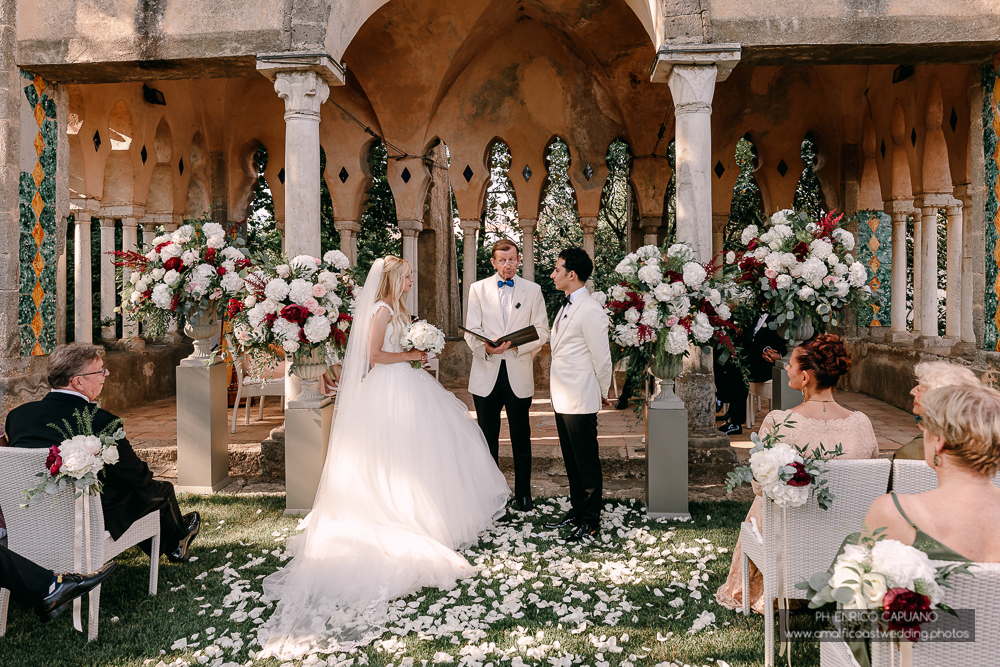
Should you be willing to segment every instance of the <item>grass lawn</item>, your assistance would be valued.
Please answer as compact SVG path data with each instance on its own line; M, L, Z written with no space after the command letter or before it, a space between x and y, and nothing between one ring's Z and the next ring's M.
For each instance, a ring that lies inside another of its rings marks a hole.
M381 641L352 653L310 656L303 665L357 665L460 664L505 667L524 665L612 667L636 667L664 663L743 666L763 665L763 618L755 614L746 618L715 603L713 594L728 573L730 554L749 504L730 501L691 504L692 522L646 520L639 502L608 501L602 543L569 548L541 524L562 512L566 498L540 499L534 514L507 516L465 556L482 567L478 575L449 592L429 588L398 603L399 619ZM136 548L119 557L120 566L102 587L99 638L91 644L72 628L70 612L45 625L37 623L34 614L14 606L9 613L6 637L0 638L0 664L4 667L78 665L140 666L175 665L283 665L277 660L253 660L257 625L269 616L274 606L258 600L262 578L283 564L285 537L294 533L298 520L281 516L285 498L264 496L182 496L182 510L200 510L204 523L193 552L198 559L183 565L161 561L159 595L147 596L148 559ZM819 664L817 645L794 644L791 658L797 667Z

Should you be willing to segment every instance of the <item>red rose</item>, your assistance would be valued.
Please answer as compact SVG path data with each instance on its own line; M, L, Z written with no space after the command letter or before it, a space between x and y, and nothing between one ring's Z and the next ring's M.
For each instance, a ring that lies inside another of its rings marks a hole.
M250 265L251 261L247 258L243 258L235 261L235 263L238 268L244 268Z
M148 289L142 293L143 297L148 299L151 298L152 294L152 289Z
M61 454L58 446L52 445L49 450L49 453L46 462L46 468L49 470L50 476L54 476L58 474L61 468L62 462Z
M804 261L808 257L809 251L809 245L806 243L801 241L793 246L793 253L799 261Z
M170 307L170 312L175 312L179 305L180 293L174 293L171 300Z
M909 640L915 642L919 639L920 627L922 623L933 619L929 597L904 588L891 588L883 598L883 621L887 623L889 630L899 632Z
M205 261L209 263L213 263L215 259L217 251L215 248L207 248L204 253L204 257Z
M281 310L281 316L288 321L300 325L304 324L310 313L310 312L307 308L294 304L286 306Z
M267 313L264 319L268 326L271 326L277 318L277 313Z
M221 266L217 268L217 274L220 278L221 277L225 275L227 271L224 267Z
M759 243L757 239L755 238L750 241L747 245L747 250L752 252L753 251L758 247Z
M801 487L806 486L811 483L812 478L806 470L804 464L799 462L793 462L788 466L795 468L796 472L792 478L787 483L787 485L795 487Z
M164 262L164 267L165 271L173 270L180 271L182 267L182 263L179 257L172 257Z
M157 245L155 248L155 253L160 253L162 249L171 243L171 241L167 241Z
M238 299L229 299L228 306L228 312L230 317L234 317L243 310L243 303Z

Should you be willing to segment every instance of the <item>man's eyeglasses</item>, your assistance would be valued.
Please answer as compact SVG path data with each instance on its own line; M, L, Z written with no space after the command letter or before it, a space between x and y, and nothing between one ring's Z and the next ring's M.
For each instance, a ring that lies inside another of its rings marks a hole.
M87 373L79 374L75 377L82 377L90 375L99 374L106 376L109 375L109 371L104 366L100 370L92 372Z
M515 266L519 263L520 259L507 259L505 260L494 260L497 265L506 266Z

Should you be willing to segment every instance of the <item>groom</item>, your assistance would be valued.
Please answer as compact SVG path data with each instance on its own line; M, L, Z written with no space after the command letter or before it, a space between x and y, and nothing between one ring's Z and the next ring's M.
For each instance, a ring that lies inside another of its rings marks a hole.
M521 258L517 246L509 239L501 239L492 245L491 262L497 274L472 284L469 294L466 328L493 340L532 325L538 330L538 340L511 349L508 341L496 348L467 333L464 337L474 353L468 389L473 396L478 422L494 459L498 462L499 453L500 411L506 409L514 463L515 482L514 486L515 508L525 512L533 509L530 484L531 466L531 451L529 411L534 391L533 372L533 354L548 340L547 319L541 288L535 283L515 275Z
M612 377L612 366L608 335L609 320L603 308L590 295L585 285L593 270L593 261L582 248L567 248L560 253L551 277L557 289L565 293L553 323L551 348L550 393L562 452L569 481L571 509L561 520L546 525L547 529L575 526L567 538L568 543L597 537L600 529L600 515L603 503L602 472L597 439L597 414L603 405L609 407L613 404L606 398Z

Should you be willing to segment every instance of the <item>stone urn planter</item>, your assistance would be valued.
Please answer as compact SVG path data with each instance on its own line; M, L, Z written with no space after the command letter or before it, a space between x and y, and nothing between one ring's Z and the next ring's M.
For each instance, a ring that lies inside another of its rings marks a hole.
M649 409L673 409L684 408L684 404L674 391L675 380L683 370L683 355L672 355L662 351L655 354L650 363L649 372L655 379L656 387L649 404Z
M779 328L779 332L787 343L787 351L785 356L775 363L772 374L771 409L787 410L801 403L803 399L802 393L789 387L788 384L787 365L795 348L812 337L815 331L813 324L809 319L793 327L785 325Z
M292 358L293 362L292 373L301 380L301 386L299 394L290 400L301 402L319 403L323 399L323 395L319 391L319 381L327 369L326 360L321 348L308 354L295 354Z
M788 353L785 358L790 357L791 352L795 347L812 338L815 332L814 326L810 320L807 320L794 327L782 327L780 332L782 336L788 344Z
M194 341L194 349L191 355L180 361L181 366L202 366L207 365L211 358L211 338L219 332L220 326L218 315L218 305L214 304L208 311L189 315L185 318L184 333Z

